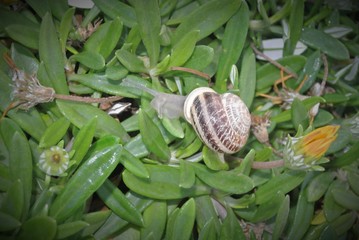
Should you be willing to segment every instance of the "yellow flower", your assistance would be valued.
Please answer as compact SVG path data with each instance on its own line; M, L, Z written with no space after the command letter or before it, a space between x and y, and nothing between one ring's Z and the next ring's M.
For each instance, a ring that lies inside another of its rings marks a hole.
M318 165L325 162L329 160L322 158L330 146L332 142L336 139L339 126L330 125L323 127L319 128L303 136L299 137L289 137L286 146L284 150L284 159L287 167L295 169L304 169L323 170L323 168Z
M306 157L318 159L322 157L328 149L333 141L335 140L337 136L336 134L339 128L339 126L331 125L323 127L317 129L302 137L294 146L295 149L296 147L297 152L302 154Z

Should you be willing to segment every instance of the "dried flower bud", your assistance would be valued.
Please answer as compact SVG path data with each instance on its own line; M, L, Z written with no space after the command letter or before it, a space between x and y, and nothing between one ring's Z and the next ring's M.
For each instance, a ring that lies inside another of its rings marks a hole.
M290 168L297 169L301 169L324 170L318 164L323 163L322 158L323 156L337 136L336 134L339 128L339 126L330 125L330 126L321 127L303 136L299 137L288 137L288 141L285 147L284 152L284 158L286 166Z
M68 169L69 165L69 155L66 150L63 149L58 146L54 146L50 148L45 150L41 153L38 165L41 170L47 174L53 176L59 176L61 175Z
M270 114L269 112L262 116L251 115L251 129L254 135L260 143L268 143L269 139L267 128L270 124L269 116Z

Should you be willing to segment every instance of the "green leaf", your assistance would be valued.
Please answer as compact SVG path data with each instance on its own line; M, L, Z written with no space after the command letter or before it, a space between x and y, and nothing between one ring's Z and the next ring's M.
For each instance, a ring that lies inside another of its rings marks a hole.
M193 198L191 198L185 202L183 206L179 209L172 222L167 222L169 223L167 224L172 226L167 226L168 230L166 233L166 239L190 239L192 232L194 224L195 218L195 209L196 207L195 202Z
M359 185L357 184L359 181L359 174L353 171L348 171L347 175L348 181L349 183L351 188L356 195L359 195Z
M239 239L245 240L246 238L246 236L245 236L241 226L237 218L233 212L231 208L227 207L227 215L223 222L221 229L220 235L219 239L224 239L222 240L231 239Z
M64 53L67 42L68 35L73 25L72 24L73 17L75 12L75 8L69 8L62 17L61 20L59 29L59 33L62 51L63 51Z
M74 155L71 160L73 161L75 165L79 165L82 160L85 156L91 145L95 132L97 124L97 117L93 117L93 118L87 121L80 129L76 136L72 146L71 150L74 150Z
M149 197L155 199L183 199L181 198L196 196L209 193L210 189L196 180L195 184L190 188L180 188L180 169L172 167L163 165L164 166L158 165L146 165L147 170L150 176L148 179L140 178L132 174L126 169L123 173L123 180L127 187L133 191L144 196Z
M165 162L169 160L170 156L170 150L157 126L155 124L145 111L141 110L140 109L139 116L139 126L142 139L146 147L149 151L154 153L154 154L160 158L160 160Z
M143 226L144 224L141 214L125 196L112 182L107 179L97 191L97 193L104 202L109 209L110 209L117 215L125 220L138 226Z
M33 169L32 161L32 157L30 147L27 139L24 134L18 126L12 120L8 119L2 119L0 126L0 132L7 148L9 152L9 167L11 179L14 181L20 180L22 188L23 200L22 212L21 219L27 218L26 217L30 207L31 196L32 190L32 167ZM21 149L21 151L18 150Z
M356 214L354 211L350 211L352 212L349 212L340 216L330 223L330 225L335 231L337 236L342 236L349 233L347 232L350 231L351 228L355 228L356 227L355 222L357 218Z
M21 221L24 209L24 197L23 186L21 180L18 179L14 181L13 182L10 187L6 193L4 198L2 199L1 208L1 212L7 214L11 216L17 220Z
M78 233L85 228L89 226L89 225L87 222L78 220L80 221L78 221L70 222L59 225L58 224L56 235L56 239L64 239L69 237L77 233Z
M195 198L196 206L196 221L197 227L200 232L205 229L207 224L212 221L214 229L210 232L215 232L214 236L219 235L221 226L220 220L219 220L217 211L214 206L213 202L210 196L208 195L204 195Z
M289 195L286 195L281 204L278 210L275 220L275 224L272 237L274 240L279 239L282 234L282 233L285 228L289 214L290 206L290 199Z
M145 1L139 0L133 0L132 4L135 10L140 33L143 43L146 48L150 61L150 66L153 67L157 64L159 56L160 50L160 38L159 38L161 27L161 22L159 6L157 0L149 0Z
M314 203L311 203L307 201L306 191L304 189L300 194L298 200L297 206L296 207L294 220L292 225L290 229L291 229L288 235L288 239L303 239L304 234L306 233L309 227L314 214Z
M104 112L99 109L88 104L82 103L58 100L56 102L62 114L73 124L80 129L90 118L97 117L98 121L97 128L96 126L95 136L99 137L104 136L110 134L117 136L121 138L122 142L127 142L129 139L129 137L121 125L121 124Z
M200 71L204 69L212 62L214 55L214 51L212 47L204 45L196 45L191 56L185 63L183 66L184 67L198 70Z
M116 0L93 0L93 1L98 8L105 14L109 16L110 18L114 19L119 17L127 27L133 27L136 23L136 14L133 8L130 6L126 4Z
M256 84L256 77L255 60L255 56L251 48L248 48L244 53L239 79L239 88L240 92L239 93L240 97L249 109L254 99Z
M56 234L57 228L56 220L50 217L46 216L36 216L26 221L22 226L18 236L17 239L21 240L32 239L54 239Z
M211 218L204 226L201 230L200 230L198 239L201 240L214 240L218 239L217 236L213 218Z
M172 44L175 44L180 41L181 38L185 36L185 34L194 30L199 30L200 32L197 41L202 39L211 34L225 23L226 23L231 16L237 11L242 1L236 0L227 0L219 1L213 0L205 3L188 14L177 28L173 36L172 40Z
M207 147L208 146L204 146L202 151L203 157L204 162L208 168L215 171L222 170L228 170L229 166L228 165L221 156L221 155Z
M33 29L39 28L39 24L35 22L30 20L26 15L27 14L22 14L19 12L11 10L8 8L2 7L0 10L1 21L0 22L0 31L3 32L6 27L13 24L16 25L20 25L35 28Z
M261 204L265 202L270 200L277 192L282 192L280 193L285 194L297 187L300 183L301 184L304 179L305 175L306 175L304 171L300 171L290 170L274 177L264 184L258 187L257 191L255 192L256 198L256 202L257 204Z
M292 122L296 130L298 130L298 127L301 126L305 129L309 126L309 116L308 111L302 101L296 98L295 98L291 106Z
M332 37L324 32L323 31L311 28L305 28L302 30L301 41L304 43L316 49L320 50L329 56L335 59L340 60L344 60L349 59L349 53L345 45L338 40Z
M240 194L245 193L254 188L254 184L251 178L242 174L239 174L233 170L234 171L214 171L207 168L199 164L193 164L197 176L204 182L210 186L219 190L230 193L235 194Z
M350 190L344 189L334 189L330 192L332 192L333 197L338 204L346 208L347 209L349 209L357 211L359 210L359 197Z
M41 17L45 17L44 16L47 12L51 12L48 1L44 1L40 2L35 0L26 0L26 3L30 5L33 10Z
M0 220L2 224L0 224L0 232L4 232L13 230L21 226L21 222L17 220L17 219L10 215L2 212L0 210Z
M314 53L309 56L303 70L295 84L299 86L302 82L303 81L305 81L299 92L303 94L304 93L313 85L317 78L320 69L322 64L321 56L320 51L315 51Z
M122 31L123 25L119 18L115 18L114 20L106 22L99 27L89 38L85 43L83 49L86 51L90 51L95 52L101 54L104 59L107 59L116 46L120 38Z
M345 208L338 204L335 200L332 192L335 188L336 190L340 189L344 189L347 187L345 183L338 180L334 180L330 185L324 196L323 207L325 217L328 222L331 222L340 216L345 210Z
M112 95L127 97L133 98L137 96L127 89L130 89L118 84L118 82L111 80L106 77L106 75L100 74L90 73L86 73L88 74L73 74L69 75L68 79L71 81L75 81L93 89L99 91Z
M331 167L336 167L338 168L344 166L349 165L355 161L357 160L357 156L359 156L359 142L353 144L350 149L340 156L336 158L335 158L327 164Z
M192 166L188 162L184 160L180 160L180 185L178 186L185 188L191 188L195 182L195 172Z
M22 25L18 25L12 24L5 28L6 31L9 36L14 40L22 44L27 47L34 49L38 49L39 47L39 28L34 28L30 26Z
M182 127L181 121L177 118L178 119L170 119L164 116L161 120L163 125L170 134L178 138L183 138L184 136L184 131Z
M138 73L144 73L148 72L145 66L144 67L144 62L137 57L137 56L130 52L124 49L121 49L116 51L116 56L123 65L124 66L131 72Z
M236 64L240 56L243 49L247 34L249 23L249 11L248 6L244 0L240 6L238 10L229 20L226 25L222 42L222 51L219 57L218 68L216 75L216 87L222 91L226 91L226 83L225 79L227 79L229 75L232 65ZM252 54L253 60L254 58L253 52ZM254 68L250 70L255 70Z
M130 153L130 152L123 148L122 153L123 156L120 161L129 172L130 170L130 172L138 177L145 178L149 178L149 174L143 163L136 157Z
M56 94L68 94L69 92L66 80L65 72L64 68L65 66L64 61L64 57L61 49L61 45L57 35L56 29L53 22L51 15L48 13L46 13L42 20L40 29L39 42L39 50L40 60L44 62L45 67L46 71L55 90Z
M65 220L77 211L85 202L105 181L118 164L120 160L122 148L120 145L116 144L104 148L91 156L84 162L70 179L61 193L56 198L49 210L49 215L55 218L59 223Z
M141 229L141 239L161 239L164 232L166 226L167 214L167 205L165 201L154 201L153 203L146 208L143 214L144 223L144 227L142 228Z
M314 202L318 200L324 195L335 176L332 172L324 172L313 178L306 189L307 191L307 195L308 199L306 199L310 202Z
M294 51L296 47L297 43L300 38L303 26L304 8L304 0L293 0L292 3L289 22L289 28L288 39L286 39L284 47L284 55L287 56L293 54Z
M275 215L278 211L280 206L284 199L284 195L280 192L278 192L274 194L272 199L259 205L255 210L253 215L250 219L251 221L256 223L258 222L262 222L266 220L270 219L275 216Z
M86 50L82 52L71 56L70 59L71 60L79 62L87 67L91 69L97 70L101 70L105 65L105 60L102 55L96 52L90 51L86 51Z
M176 66L182 66L191 56L193 52L199 35L199 31L198 30L194 30L192 31L187 33L173 46L170 59L169 67Z
M92 235L94 235L97 230L104 224L111 214L112 213L114 217L115 215L116 217L118 216L111 212L113 211L107 210L99 210L101 211L86 213L88 214L83 215L82 219L90 225L84 229L83 230L81 234L82 237Z
M50 125L46 130L40 140L39 145L40 148L48 148L55 145L63 138L67 131L70 125L70 121L68 121L65 117L61 117Z

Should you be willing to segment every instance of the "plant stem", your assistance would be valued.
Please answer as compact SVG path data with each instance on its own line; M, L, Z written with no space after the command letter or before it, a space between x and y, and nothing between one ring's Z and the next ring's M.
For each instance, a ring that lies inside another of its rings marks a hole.
M118 96L113 96L102 98L83 97L79 96L71 95L66 95L56 94L53 96L57 99L72 101L90 103L104 103L116 101L121 99L124 97Z
M280 160L278 160L266 162L253 162L252 164L252 168L255 169L269 169L273 168L280 167L284 166L284 160L282 159Z
M282 65L278 62L272 59L263 53L258 50L252 42L250 45L252 49L253 49L256 54L264 58L272 64L278 68L281 69L289 75L297 79L298 77L298 75Z

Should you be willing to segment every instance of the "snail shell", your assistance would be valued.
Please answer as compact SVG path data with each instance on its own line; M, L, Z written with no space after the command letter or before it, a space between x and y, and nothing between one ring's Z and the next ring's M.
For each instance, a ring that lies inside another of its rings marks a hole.
M249 132L251 124L251 117L248 109L244 102L236 95L230 93L226 93L221 95L209 88L197 88L188 95L184 105L184 116L188 122L192 125L200 138L208 147L217 152L222 153L234 153L240 150L245 144L249 135Z
M151 103L152 107L156 110L160 117L165 116L169 118L176 118L182 116L192 125L202 142L215 151L221 153L234 153L240 150L245 144L249 135L251 123L251 116L247 107L243 101L236 95L229 93L220 95L210 88L205 87L201 87L194 90L187 96L183 96L158 92L143 85L135 82L131 82L128 80L124 80L122 85L136 88L152 94L154 98Z

